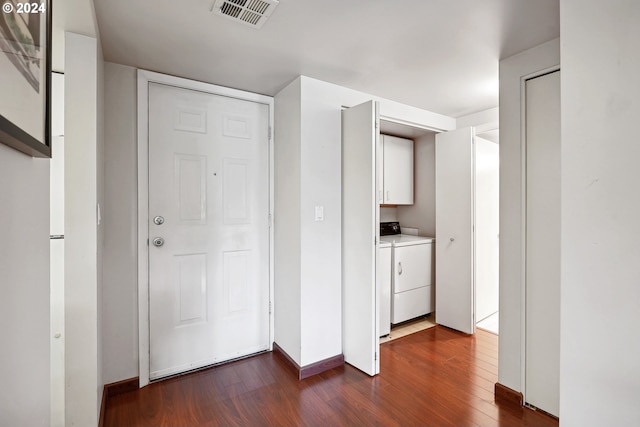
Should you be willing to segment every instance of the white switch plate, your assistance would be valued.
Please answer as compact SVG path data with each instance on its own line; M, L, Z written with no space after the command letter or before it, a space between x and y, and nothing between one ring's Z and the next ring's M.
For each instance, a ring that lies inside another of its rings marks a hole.
M315 221L323 221L324 217L324 210L323 206L316 206L315 209Z

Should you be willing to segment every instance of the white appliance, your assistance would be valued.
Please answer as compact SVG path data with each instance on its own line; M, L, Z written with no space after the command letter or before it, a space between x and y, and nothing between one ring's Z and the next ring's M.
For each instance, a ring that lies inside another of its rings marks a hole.
M392 267L391 324L397 324L430 313L434 311L434 304L432 280L432 259L433 253L432 249L435 239L431 237L418 236L399 234L387 234L400 231L398 222L381 223L381 234L385 234L381 241L392 243Z

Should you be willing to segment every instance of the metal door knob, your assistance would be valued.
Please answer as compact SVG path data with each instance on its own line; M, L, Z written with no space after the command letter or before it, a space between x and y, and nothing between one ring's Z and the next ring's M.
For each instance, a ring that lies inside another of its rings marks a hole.
M164 222L164 218L161 216L156 216L153 221L154 221L154 224L158 225L162 225Z
M159 247L163 246L164 242L164 239L160 237L157 237L153 239L153 245L157 247Z

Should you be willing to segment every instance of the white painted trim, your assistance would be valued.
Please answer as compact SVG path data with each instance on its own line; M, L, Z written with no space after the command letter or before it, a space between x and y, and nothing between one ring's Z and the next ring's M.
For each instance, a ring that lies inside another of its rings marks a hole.
M220 86L139 69L137 73L137 88L138 162L138 309L139 331L139 375L140 387L148 386L150 368L149 357L149 314L148 227L148 192L149 188L148 175L148 89L149 83L157 83L182 88L268 105L270 130L269 141L269 210L271 217L269 234L270 238L269 271L269 299L271 303L271 310L269 314L269 347L271 351L274 338L274 228L274 138L273 132L274 126L274 101L273 97L257 94Z
M526 131L527 127L526 114L526 81L560 70L560 65L555 65L520 77L520 124L521 180L521 253L522 260L521 281L521 382L522 389L523 402L527 403L526 370L526 324L527 312L526 308L527 270L527 192L527 150Z
M437 133L444 132L450 130L455 130L453 129L444 129L439 127L429 126L411 121L389 116L384 116L380 115L378 119L384 121L402 125L418 129L433 131ZM349 108L344 106L341 108Z
M526 205L527 195L526 186L527 182L526 177L526 146L525 142L526 134L526 81L522 75L520 78L520 181L521 192L520 203L521 208L520 229L520 256L521 258L520 285L520 385L524 403L526 372L525 366L526 345L526 316L525 312L526 306L526 223Z

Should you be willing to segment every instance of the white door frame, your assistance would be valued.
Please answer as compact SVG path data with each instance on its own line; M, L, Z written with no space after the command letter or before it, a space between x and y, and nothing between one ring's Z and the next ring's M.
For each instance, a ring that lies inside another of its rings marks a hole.
M274 140L273 136L274 120L274 101L273 97L266 96L229 88L139 69L137 73L137 129L138 167L138 241L138 306L139 380L140 388L149 384L150 365L149 306L149 270L148 259L149 253L148 238L148 207L149 187L148 176L149 172L148 163L148 124L149 120L148 107L149 94L148 93L149 83L157 83L175 87L193 90L267 105L269 109L269 208L270 215L269 246L269 299L273 308L274 292L274 186L274 152L273 148ZM274 338L274 322L273 309L269 309L269 348L271 348Z

